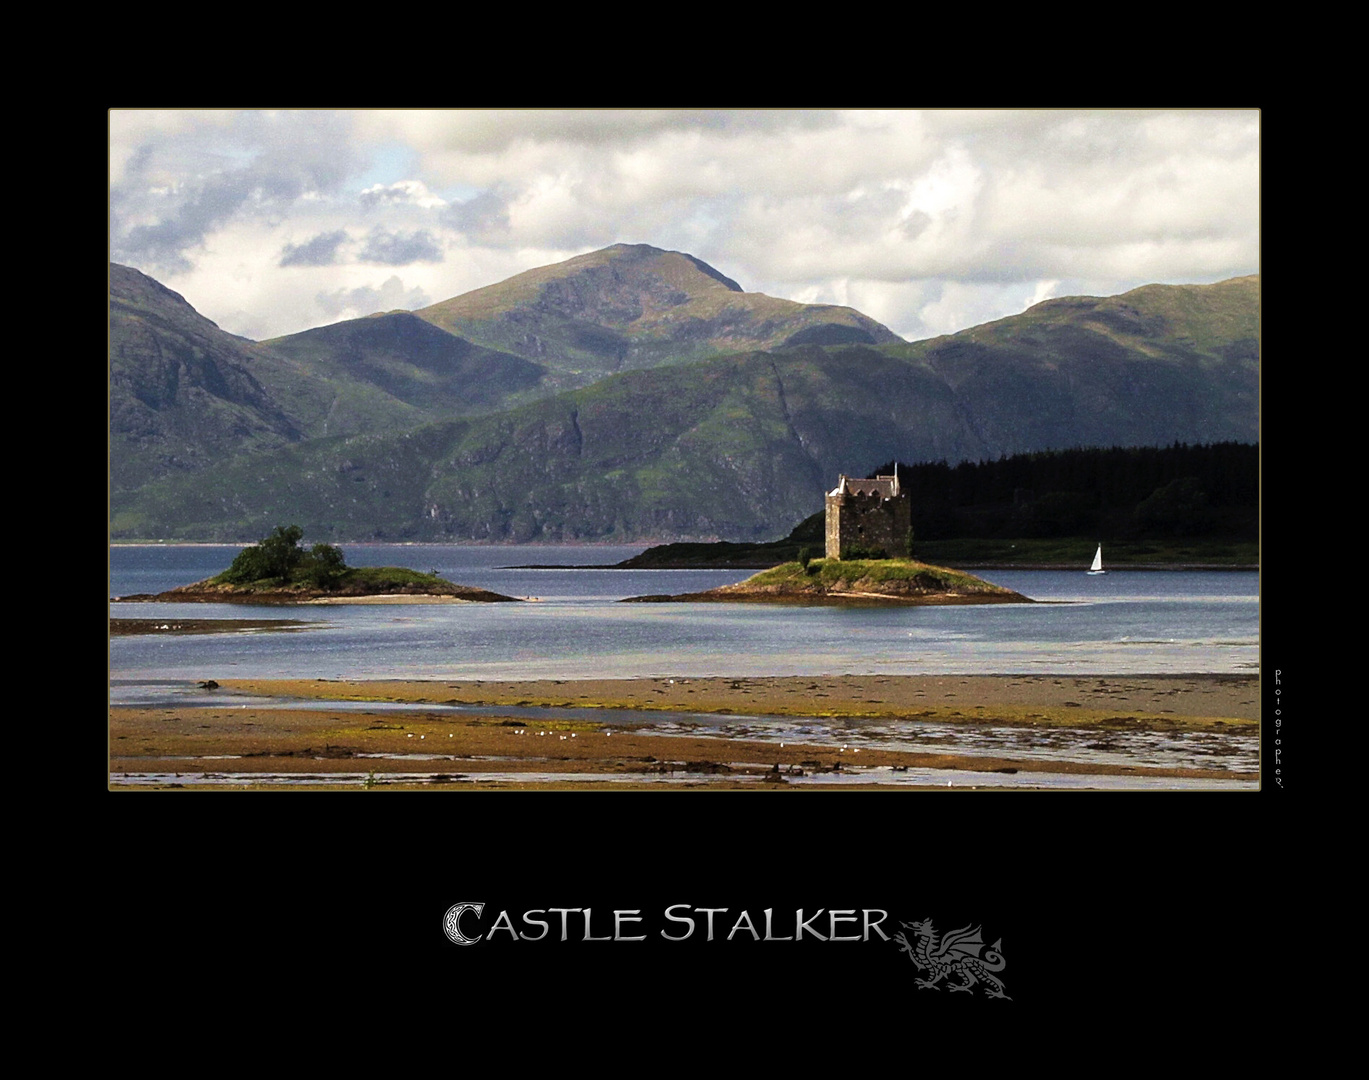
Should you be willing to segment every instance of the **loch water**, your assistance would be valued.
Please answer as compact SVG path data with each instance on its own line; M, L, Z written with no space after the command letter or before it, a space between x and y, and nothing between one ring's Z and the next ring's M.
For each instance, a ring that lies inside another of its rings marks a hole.
M111 617L307 620L312 627L300 631L130 636L109 639L111 694L116 701L140 682L219 678L325 678L496 679L881 674L1258 674L1259 666L1259 573L1115 570L1097 577L1078 571L983 570L979 575L1042 603L945 607L863 607L619 603L626 596L696 592L745 579L753 570L633 571L606 568L643 550L640 546L506 546L344 544L348 565L401 565L535 602L516 604L257 606L222 604L110 603ZM232 545L117 545L110 547L110 596L160 592L224 570L240 547ZM594 565L604 569L514 569L527 564Z

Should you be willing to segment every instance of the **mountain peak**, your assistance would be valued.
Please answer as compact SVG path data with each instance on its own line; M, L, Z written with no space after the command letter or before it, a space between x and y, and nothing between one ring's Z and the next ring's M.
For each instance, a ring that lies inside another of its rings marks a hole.
M748 350L780 347L799 334L829 327L871 344L901 341L884 326L849 308L830 305L809 305L746 291L735 281L693 255L646 245L621 243L519 274L503 281L419 310L416 314L446 330L497 349L579 374L597 375Z
M613 260L640 261L652 260L657 263L657 272L669 272L677 260L684 260L695 269L734 292L745 292L739 284L702 260L688 253L658 248L645 244L633 244L619 243L581 257L586 259L607 256Z
M742 294L742 286L694 256L641 244L622 243L517 274L510 278L422 309L418 314L450 330L453 320L488 318L524 304L549 307L571 317L584 317L586 308L602 307L610 322L633 322L652 308L677 306L720 288Z

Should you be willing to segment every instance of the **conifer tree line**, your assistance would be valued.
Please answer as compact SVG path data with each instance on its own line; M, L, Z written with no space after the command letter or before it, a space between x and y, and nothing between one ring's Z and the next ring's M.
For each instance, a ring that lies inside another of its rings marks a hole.
M1258 540L1259 445L1229 442L1193 446L1177 442L1167 447L1115 447L1027 453L977 463L897 465L900 483L912 498L917 539L1045 537L1104 535L1114 538L1207 537L1241 540ZM895 467L891 460L870 475L889 475Z

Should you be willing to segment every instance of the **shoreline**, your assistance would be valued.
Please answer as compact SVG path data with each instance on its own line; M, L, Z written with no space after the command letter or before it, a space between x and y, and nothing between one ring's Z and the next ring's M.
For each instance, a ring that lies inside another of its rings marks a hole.
M302 590L209 590L193 591L188 587L156 594L134 594L109 597L109 603L199 603L238 604L248 606L299 606L349 604L495 603L512 602L525 602L524 598L508 596L469 586L454 586L460 592L389 592L385 593L349 592L326 593Z
M785 560L777 562L756 560L731 563L695 562L682 561L661 563L649 566L628 566L621 564L523 564L495 567L502 570L618 570L641 571L716 570L720 571L769 569L782 564ZM1258 572L1261 565L1242 563L1115 563L1105 572L1142 571L1221 571ZM970 562L959 561L940 564L946 568L966 572L978 570L1023 570L1085 573L1087 569L1076 563L1030 563Z
M222 703L110 708L109 785L112 790L155 787L259 787L307 783L313 788L470 789L475 779L482 790L685 789L791 790L800 787L890 790L896 773L913 772L897 789L956 786L995 789L1059 785L1061 774L1107 787L1126 787L1126 777L1149 786L1257 781L1259 774L1228 769L1071 760L1067 751L1048 756L938 748L893 749L853 740L781 742L693 727L687 714L901 721L1015 728L1034 746L1036 729L1054 745L1084 745L1119 732L1250 739L1259 734L1258 676L1239 675L1115 676L952 676L948 675L514 681L380 680L221 680ZM660 720L592 717L521 719L498 714L499 708L567 707L660 713ZM328 709L326 701L405 703L413 710ZM458 704L490 706L489 716L421 708ZM234 702L235 693L296 700L246 705Z
M436 680L220 679L225 690L275 697L430 704L542 707L574 706L678 712L743 713L775 716L854 717L954 717L1066 727L1089 727L1111 719L1147 722L1158 727L1208 727L1220 720L1233 726L1259 723L1258 675L1167 674L1138 676L1034 675L937 675L645 677L620 679Z
M1039 602L1017 594L972 594L941 592L910 595L857 591L818 593L751 590L743 591L733 585L714 590L679 594L655 594L626 597L616 602L623 603L736 603L796 605L861 606L901 605L908 606L963 606Z
M230 619L112 618L108 619L110 636L124 636L162 634L199 634L284 632L299 631L325 627L326 623L292 619L269 620L265 619Z

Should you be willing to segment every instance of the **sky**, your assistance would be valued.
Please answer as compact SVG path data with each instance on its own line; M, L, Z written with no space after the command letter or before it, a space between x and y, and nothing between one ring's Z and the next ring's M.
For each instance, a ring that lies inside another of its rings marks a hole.
M1066 295L1113 295L1148 283L1207 283L1260 272L1260 115L1258 110L1070 111L511 110L255 111L110 110L109 117L109 252L111 261L135 267L174 290L224 330L258 341L384 310L417 309L529 270L619 243L642 243L695 255L750 291L799 301L851 305L910 341L948 333L1021 312L1040 300Z

